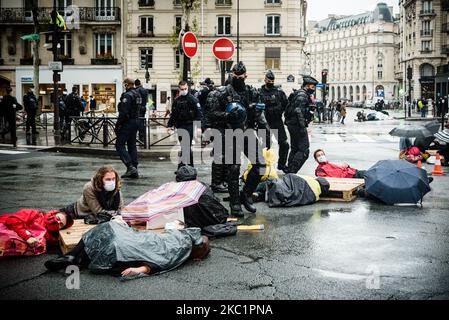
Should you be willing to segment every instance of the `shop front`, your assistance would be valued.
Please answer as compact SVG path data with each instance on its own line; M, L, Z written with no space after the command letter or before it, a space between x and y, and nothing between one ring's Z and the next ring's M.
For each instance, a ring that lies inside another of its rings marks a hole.
M119 67L108 68L93 66L64 66L64 70L61 74L61 79L58 90L60 96L66 90L69 94L72 90L72 87L77 87L81 97L87 102L87 110L89 110L89 97L93 96L97 103L96 111L114 115L117 111L117 103L123 91L122 82L122 69ZM53 86L53 72L44 66L40 66L40 72L39 99L42 112L53 112L52 96L54 91ZM16 70L16 95L20 103L27 89L33 85L33 69L30 67L18 67Z

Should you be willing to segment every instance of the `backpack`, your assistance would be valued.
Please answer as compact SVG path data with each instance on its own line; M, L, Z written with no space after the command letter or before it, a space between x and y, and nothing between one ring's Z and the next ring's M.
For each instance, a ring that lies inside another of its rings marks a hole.
M191 122L195 120L196 118L196 111L197 103L191 95L187 95L186 99L178 99L176 104L174 106L173 111L177 116L177 122Z
M210 238L216 238L221 237L232 236L236 234L237 232L237 227L235 223L231 223L227 222L228 223L212 225L203 228L202 230L202 234L207 236Z

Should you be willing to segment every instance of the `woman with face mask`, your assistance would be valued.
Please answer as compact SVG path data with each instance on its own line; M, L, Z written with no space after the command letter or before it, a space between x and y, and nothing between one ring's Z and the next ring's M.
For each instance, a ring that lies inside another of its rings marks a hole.
M315 171L315 175L319 177L345 178L354 178L363 179L364 177L365 171L353 168L346 164L341 166L334 164L329 162L323 150L319 149L314 152L314 157L318 164L318 166Z
M120 178L116 170L111 166L103 166L98 169L91 181L85 184L82 195L77 202L69 206L63 210L71 215L75 219L84 219L87 224L96 224L108 221L115 216L119 214L121 209L123 206L123 201L120 190L121 188L121 183Z

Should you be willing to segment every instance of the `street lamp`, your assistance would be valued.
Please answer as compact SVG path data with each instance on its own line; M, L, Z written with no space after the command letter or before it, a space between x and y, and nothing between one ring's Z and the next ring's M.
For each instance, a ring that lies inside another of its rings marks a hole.
M237 0L237 63L241 62L240 61L239 57L240 43L239 24L239 17L240 9L239 0Z
M410 65L407 69L407 79L409 80L409 84L408 103L409 101L408 110L409 108L408 113L409 117L411 117L411 105L412 101L411 94L411 81L413 77L413 69ZM405 115L405 119L407 116L407 107L406 105L404 109Z

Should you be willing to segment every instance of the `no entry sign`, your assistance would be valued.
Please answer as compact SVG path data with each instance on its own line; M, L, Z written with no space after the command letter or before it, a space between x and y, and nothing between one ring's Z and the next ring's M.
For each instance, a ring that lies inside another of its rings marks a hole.
M196 37L194 33L190 32L186 32L188 33L185 33L182 39L182 46L184 53L187 57L191 58L195 56L198 50L198 42Z
M235 49L234 43L229 39L227 38L219 38L214 42L213 47L213 53L215 57L219 60L227 60L231 59L234 53Z

